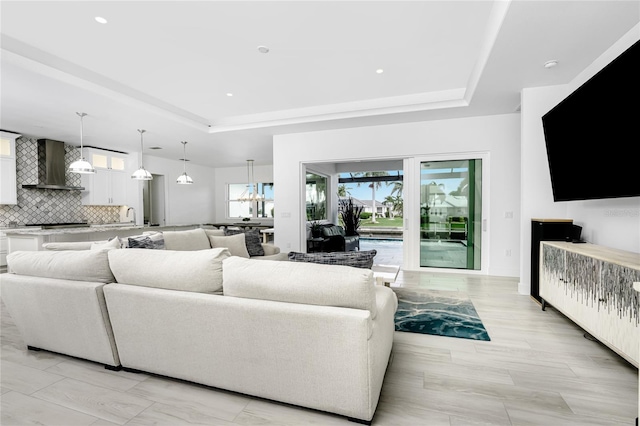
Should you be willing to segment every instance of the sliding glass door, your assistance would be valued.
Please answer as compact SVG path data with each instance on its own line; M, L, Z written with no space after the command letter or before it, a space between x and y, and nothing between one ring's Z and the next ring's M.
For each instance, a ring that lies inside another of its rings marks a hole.
M462 160L425 161L420 162L420 231L420 266L424 267L481 270L482 204L482 159L464 159Z

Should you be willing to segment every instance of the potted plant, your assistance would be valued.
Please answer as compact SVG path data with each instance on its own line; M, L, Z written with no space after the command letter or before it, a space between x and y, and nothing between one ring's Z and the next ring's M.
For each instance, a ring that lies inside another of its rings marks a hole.
M312 238L320 238L322 235L322 225L320 221L316 220L310 222L310 226L311 234Z
M340 199L340 213L341 217L345 230L345 235L349 236L358 235L358 230L360 226L361 222L361 216L364 206L355 206L351 197L347 199Z

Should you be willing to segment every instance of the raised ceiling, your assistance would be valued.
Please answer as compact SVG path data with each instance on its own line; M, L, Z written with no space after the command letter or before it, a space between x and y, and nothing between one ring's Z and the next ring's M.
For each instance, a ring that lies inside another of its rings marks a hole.
M145 145L163 147L151 154L172 159L181 159L182 140L189 140L189 158L196 163L218 167L243 165L247 158L254 158L259 165L272 162L272 138L274 134L479 115L513 113L519 108L521 88L567 83L640 21L640 2L632 1L308 1L179 1L4 1L0 2L2 42L0 128L29 135L79 144L79 122L75 111L85 112L85 144L124 151L138 151L139 128L146 128ZM545 70L543 63L557 58L559 66ZM259 53L258 46L268 46L269 53ZM96 23L96 16L105 17L107 24Z

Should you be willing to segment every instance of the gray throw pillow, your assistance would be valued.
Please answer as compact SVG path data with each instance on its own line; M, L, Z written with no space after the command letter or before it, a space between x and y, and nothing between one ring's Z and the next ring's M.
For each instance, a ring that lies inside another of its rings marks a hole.
M262 246L261 236L258 228L251 229L245 230L247 231L229 229L225 228L224 232L226 236L239 234L244 232L245 236L245 241L246 247L248 252L251 257L256 256L265 256L264 248Z
M155 240L148 236L139 236L135 237L128 237L128 248L133 248L156 249L164 249L164 239L155 239Z
M296 262L306 262L322 264L350 266L360 268L371 269L373 265L373 260L378 251L374 250L369 250L367 251L358 251L318 253L311 253L289 252L288 255L288 260Z

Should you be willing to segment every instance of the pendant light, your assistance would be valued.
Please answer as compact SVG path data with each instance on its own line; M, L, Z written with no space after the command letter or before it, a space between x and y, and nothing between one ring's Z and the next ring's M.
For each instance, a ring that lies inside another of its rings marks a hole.
M81 140L80 153L80 159L75 161L70 165L69 170L70 172L82 174L92 174L97 173L93 167L90 162L86 161L83 156L83 118L88 114L84 113L76 112L76 114L80 117L81 125L81 135L80 142Z
M140 132L141 141L140 160L140 165L139 169L134 172L131 177L132 179L141 180L152 180L154 176L144 168L143 163L143 133L147 131L145 130L138 129L138 132Z
M186 170L186 147L187 141L182 141L183 147L183 158L184 170L182 174L177 178L177 183L180 184L193 184L193 181L191 177L187 175Z
M254 160L247 160L247 166L248 180L247 189L239 196L239 201L244 202L259 202L263 201L261 196L257 193L257 186L254 181L253 166Z

